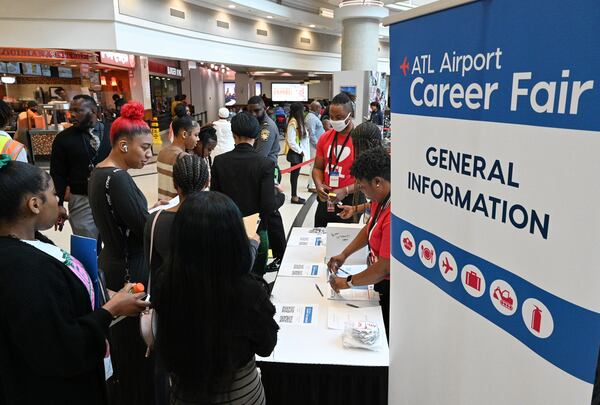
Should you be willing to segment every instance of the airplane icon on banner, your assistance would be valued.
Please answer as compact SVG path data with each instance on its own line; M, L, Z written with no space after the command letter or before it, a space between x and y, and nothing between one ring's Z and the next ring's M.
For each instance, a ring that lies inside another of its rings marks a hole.
M407 70L410 68L407 57L405 55L402 65L400 65L400 69L402 70L404 76L408 75L407 74Z
M445 257L444 262L443 260L442 267L444 268L444 272L446 275L449 271L453 271L454 270L452 266L451 266L449 262L448 257Z

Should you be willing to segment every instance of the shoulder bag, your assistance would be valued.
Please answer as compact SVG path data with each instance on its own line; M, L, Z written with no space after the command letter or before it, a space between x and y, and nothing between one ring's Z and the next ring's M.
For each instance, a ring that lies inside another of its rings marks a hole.
M141 336L147 346L146 357L149 357L151 350L153 349L156 335L157 323L157 316L154 309L148 309L140 314L140 330ZM149 274L147 286L147 293L146 301L150 301L152 269L151 266L154 244L153 245L156 224L162 210L159 210L154 217L151 228L150 239L149 259L148 260Z

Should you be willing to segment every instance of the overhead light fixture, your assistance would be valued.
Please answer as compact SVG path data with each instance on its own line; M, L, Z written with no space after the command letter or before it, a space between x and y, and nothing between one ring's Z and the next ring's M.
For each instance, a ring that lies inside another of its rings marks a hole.
M100 82L102 86L106 86L107 84L106 76L101 76L100 78Z
M116 87L117 87L118 84L117 81L116 77L112 76L114 77L111 77L111 86Z
M235 9L236 7L236 5L232 4L231 4L227 7L230 9Z
M212 68L213 70L215 66L212 62L210 65L211 70Z
M226 71L225 67L224 69L223 67L221 70L222 73L225 73Z
M272 19L274 17L270 15L269 15L265 17L268 19Z
M317 26L314 24L310 24L309 26L310 28L314 28Z
M203 62L199 62L201 66L204 66L205 63Z
M320 7L319 12L320 16L333 19L334 17L334 12L332 9Z
M396 2L398 3L388 4L385 6L387 7L394 10L403 11L407 11L416 8L417 6L415 5L402 2Z
M0 79L1 82L5 84L14 84L16 81L16 77L12 76L2 76Z
M346 0L341 2L340 1L339 7L341 8L347 6L374 6L381 7L385 6L383 1L375 0Z

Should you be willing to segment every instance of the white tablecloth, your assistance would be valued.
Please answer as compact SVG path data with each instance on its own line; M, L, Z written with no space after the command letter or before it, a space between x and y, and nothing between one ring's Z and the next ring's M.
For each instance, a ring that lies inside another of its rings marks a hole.
M283 326L280 330L278 336L278 342L272 355L266 358L257 358L258 361L288 363L358 366L389 366L389 350L385 333L381 307L377 304L360 301L353 301L350 303L363 307L368 307L367 312L368 320L376 322L380 325L382 334L382 347L380 351L372 351L360 349L345 349L342 344L342 330L329 329L327 323L329 309L335 307L346 309L352 309L342 302L327 299L327 292L323 287L327 279L326 270L318 278L288 277L277 277L272 294L272 300L274 304L310 304L318 306L316 324L308 326ZM325 252L325 246L288 246L281 265L304 264L318 264L324 262ZM294 236L315 235L309 232L310 228L293 228L291 241ZM318 282L325 297L321 297L314 284Z

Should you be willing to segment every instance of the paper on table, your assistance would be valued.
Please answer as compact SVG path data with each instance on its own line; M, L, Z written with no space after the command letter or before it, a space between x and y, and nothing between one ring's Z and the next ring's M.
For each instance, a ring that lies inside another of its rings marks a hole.
M325 264L295 264L285 264L281 266L279 270L278 277L284 276L285 277L317 277L321 274L327 274L327 270Z
M308 234L310 235L303 234L298 235L291 235L287 246L320 246L325 245L326 240L326 236L323 234Z
M256 232L259 224L260 222L260 217L258 213L244 217L243 220L244 224L247 235L249 238L254 236L257 232Z
M275 304L276 310L275 319L279 326L290 326L297 325L307 326L316 324L317 320L317 313L318 305L290 304Z
M343 265L338 271L337 275L341 277L349 275L354 275L359 273L363 271L367 268L366 264L364 265Z
M174 207L179 204L180 200L179 201L179 196L172 198L167 204L163 205L159 205L159 206L149 210L150 214L160 210L170 209L170 208Z
M357 287L349 289L344 289L337 293L333 290L329 284L327 284L328 290L328 299L332 300L347 301L368 301L379 302L379 295L374 289L373 284L365 287Z
M330 306L328 309L328 328L330 329L343 330L345 327L345 323L359 321L370 321L368 314L372 312L372 307L360 308L340 307Z

